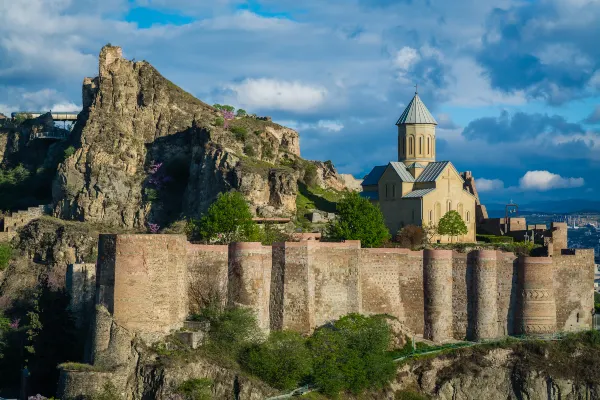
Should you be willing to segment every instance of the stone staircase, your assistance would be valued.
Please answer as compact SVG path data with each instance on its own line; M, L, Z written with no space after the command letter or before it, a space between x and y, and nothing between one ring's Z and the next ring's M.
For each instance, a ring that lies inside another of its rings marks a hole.
M0 242L5 241L10 241L15 236L18 229L24 226L33 220L38 218L47 213L50 207L46 205L41 205L36 207L30 207L26 210L21 210L10 214L0 218Z

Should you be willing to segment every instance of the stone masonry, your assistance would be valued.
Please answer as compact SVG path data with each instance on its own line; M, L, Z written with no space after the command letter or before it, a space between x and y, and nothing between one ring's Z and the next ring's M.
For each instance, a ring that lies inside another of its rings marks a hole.
M476 250L467 254L444 250L411 251L407 249L362 249L359 242L329 243L312 241L280 243L270 247L256 243L233 243L228 246L192 245L179 235L101 235L96 276L96 304L106 308L117 325L150 341L154 341L183 326L186 317L198 309L190 301L190 285L192 281L203 283L194 290L207 298L217 291L223 304L249 307L255 311L262 330L290 329L308 334L317 327L351 312L367 314L388 314L394 316L410 331L432 341L443 342L455 339L481 340L516 334L535 334L586 329L592 324L594 263L593 250L579 249L571 250L554 247L551 257L518 257L511 253L489 250ZM565 243L566 230L553 229L553 244ZM94 278L86 272L86 279L70 279L73 284Z

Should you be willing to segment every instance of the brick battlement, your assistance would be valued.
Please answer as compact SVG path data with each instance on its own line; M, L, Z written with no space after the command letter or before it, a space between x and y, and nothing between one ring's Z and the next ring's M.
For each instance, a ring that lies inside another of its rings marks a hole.
M255 311L260 325L265 331L287 329L308 333L320 325L351 312L367 314L390 314L415 333L438 343L454 339L488 339L511 334L577 330L590 327L593 304L593 251L577 249L573 255L555 255L551 257L517 257L513 254L492 250L476 250L466 253L437 249L418 251L396 248L362 249L358 241L331 243L311 241L279 243L267 247L259 243L233 243L227 246L189 244L181 235L100 235L96 301L107 309L120 326L154 339L182 326L188 314L196 312L201 305L198 299L216 298L224 304L248 307Z

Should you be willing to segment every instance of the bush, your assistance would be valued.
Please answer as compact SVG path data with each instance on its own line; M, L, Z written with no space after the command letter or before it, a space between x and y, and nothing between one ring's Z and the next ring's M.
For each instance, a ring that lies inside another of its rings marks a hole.
M225 122L224 118L220 117L217 117L215 120L214 125L219 127L223 127Z
M278 332L273 332L264 343L252 345L243 351L240 360L243 367L249 372L257 376L270 385L278 389L289 390L297 387L302 380L310 374L312 364L311 359L311 354L306 345L306 341L299 333L290 331L282 331Z
M514 240L514 238L509 236L505 236L485 235L477 235L476 238L477 241L482 241L488 243L512 243Z
M145 188L144 190L146 197L146 201L150 202L150 203L154 202L159 199L159 195L157 190L153 188Z
M361 197L358 193L352 192L345 196L336 206L337 218L330 222L326 229L326 237L330 240L340 241L343 240L360 240L363 247L380 247L390 236L382 215L381 210L366 199Z
M423 244L425 240L425 234L424 230L420 227L415 225L408 225L401 230L397 235L396 240L401 246L405 247L414 248Z
M206 214L198 221L190 221L187 230L189 235L193 238L197 237L207 242L214 243L228 243L234 241L253 241L259 239L259 233L257 225L252 219L253 217L245 200L242 194L238 192L219 193L218 198L209 208Z
M69 146L68 148L64 150L64 158L65 160L70 157L75 153L75 148L73 146Z
M10 244L8 243L0 243L0 271L1 271L7 268L11 259L12 255L12 248Z
M212 380L204 378L198 379L191 379L186 381L179 385L176 391L179 394L183 395L186 400L208 400L212 399L212 395L211 390L213 384Z
M376 389L384 387L395 375L396 367L391 357L386 353L390 338L390 329L385 320L377 316L368 317L357 314L350 314L334 322L317 329L309 340L309 346L313 355L313 377L315 383L323 393L333 396L343 390L358 394L365 389Z
M244 147L244 153L249 156L252 157L254 157L256 154L254 149L251 144L246 144Z
M236 139L237 140L242 142L246 141L247 137L247 129L244 127L231 127L231 131Z
M239 351L249 343L255 343L261 338L262 334L258 326L256 316L253 310L247 308L237 307L230 307L222 310L217 307L209 307L201 310L199 314L192 316L192 320L207 321L210 323L209 340L211 344L234 357L239 356Z

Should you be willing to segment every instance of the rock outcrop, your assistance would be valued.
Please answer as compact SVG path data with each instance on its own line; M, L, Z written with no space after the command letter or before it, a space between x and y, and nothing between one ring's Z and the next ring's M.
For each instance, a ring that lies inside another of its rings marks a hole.
M292 216L295 212L295 204L297 172L281 166L285 160L294 160L300 156L298 133L269 121L248 117L237 118L229 122L229 129L224 129L221 112L200 101L165 79L149 63L124 60L119 47L106 46L101 50L98 78L85 78L82 91L84 108L74 130L77 151L60 166L53 186L54 214L62 218L105 223L128 228L143 228L148 221L163 223L180 215L197 216L204 212L221 191L238 190L245 194L254 214L264 216ZM156 198L156 190L168 192L168 199ZM157 183L156 164L161 167L162 181Z

